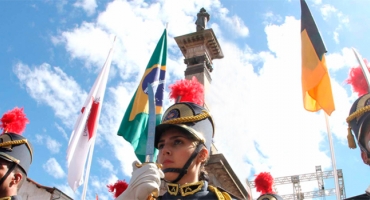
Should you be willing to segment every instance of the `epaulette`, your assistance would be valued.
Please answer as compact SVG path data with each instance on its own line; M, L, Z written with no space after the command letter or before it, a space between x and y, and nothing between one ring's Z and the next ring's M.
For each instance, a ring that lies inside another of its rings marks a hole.
M209 185L209 188L210 186L214 188L215 188L220 192L222 193L220 194L227 194L231 200L243 200L243 198L241 198L233 194L225 189L221 187L217 187ZM209 189L210 190L212 191L210 188ZM226 197L225 199L227 199Z
M211 191L217 196L218 200L232 200L232 199L229 193L225 191L220 190L218 187L216 187L209 185L208 188Z

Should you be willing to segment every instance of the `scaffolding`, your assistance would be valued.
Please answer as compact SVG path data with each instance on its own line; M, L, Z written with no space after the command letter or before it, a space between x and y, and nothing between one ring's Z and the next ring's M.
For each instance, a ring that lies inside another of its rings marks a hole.
M324 179L334 178L334 171L322 171L321 166L316 166L316 172L312 173L297 175L289 176L274 178L274 184L273 186L276 192L276 185L292 184L293 188L293 194L278 194L285 200L299 200L317 198L324 198L328 196L336 195L336 192L335 188L325 189ZM318 185L318 190L316 191L303 192L300 183L302 182L306 182L309 181L317 181ZM340 199L345 199L345 190L342 169L337 169L338 180L339 184L340 195ZM255 188L255 184L254 181L247 181L250 188Z

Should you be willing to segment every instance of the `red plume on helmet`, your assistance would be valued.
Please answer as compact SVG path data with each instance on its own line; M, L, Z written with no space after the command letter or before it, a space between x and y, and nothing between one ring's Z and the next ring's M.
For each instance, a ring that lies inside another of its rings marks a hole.
M255 184L257 192L261 192L261 195L269 193L269 194L273 194L275 193L272 188L273 182L274 184L274 180L273 178L269 172L261 172L261 173L257 175L254 182L255 182Z
M369 91L369 87L367 83L366 79L361 68L361 66L356 66L358 67L352 67L350 70L349 76L346 81L346 83L352 85L353 91L359 94L357 95L360 96L361 96L368 93ZM365 59L364 58L364 62L370 72L370 69L368 65L368 61Z
M23 112L23 108L21 108L15 107L14 109L9 111L4 114L0 121L0 128L4 130L3 131L2 133L13 133L21 135L25 128L27 123L29 123L29 121L26 117L25 113Z
M198 81L194 75L191 80L183 79L184 80L179 80L173 84L168 87L171 89L170 96L170 98L176 101L177 103L182 102L190 102L203 106L204 104L204 86L200 83Z
M109 192L113 193L114 198L116 198L122 194L127 188L128 187L128 183L123 180L117 180L117 182L116 183L107 185L108 189Z

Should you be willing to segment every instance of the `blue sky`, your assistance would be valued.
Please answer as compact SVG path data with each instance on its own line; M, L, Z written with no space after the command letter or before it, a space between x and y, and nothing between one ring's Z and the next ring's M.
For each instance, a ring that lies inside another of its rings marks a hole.
M207 99L216 124L215 146L224 154L241 181L253 180L254 174L267 170L277 177L315 172L315 166L321 165L324 171L332 169L324 116L322 112L312 113L305 111L302 104L300 73L300 5L298 0L235 0L221 1L217 0L151 1L104 1L88 0L66 1L33 0L13 1L0 0L0 59L1 63L0 84L0 114L17 106L23 107L30 121L24 134L33 143L35 158L29 173L30 178L43 185L58 188L76 199L80 198L82 186L74 194L67 184L66 150L71 132L79 111L105 60L115 35L117 39L97 136L89 182L88 199L92 199L96 193L103 199L112 199L105 186L119 179L130 180L131 164L135 158L131 146L116 134L126 108L139 82L151 54L168 21L168 53L165 98L168 97L168 85L184 77L183 57L173 38L195 31L196 14L203 6L211 16L208 27L214 30L225 56L223 60L214 60L214 70L212 74L212 83ZM359 0L345 1L323 0L307 0L328 51L326 57L332 84L336 109L329 119L333 137L337 168L343 170L347 197L362 194L369 184L369 167L362 163L359 149L352 150L347 147L347 125L345 121L352 103L358 97L345 82L350 67L358 65L350 47L355 47L365 59L370 57L368 29L369 16L367 10L370 2ZM318 183L312 182L302 186L302 191L315 191ZM293 194L292 186L277 188L280 194ZM326 181L327 188L335 187L333 178ZM166 98L165 109L173 103ZM252 196L257 197L255 190Z

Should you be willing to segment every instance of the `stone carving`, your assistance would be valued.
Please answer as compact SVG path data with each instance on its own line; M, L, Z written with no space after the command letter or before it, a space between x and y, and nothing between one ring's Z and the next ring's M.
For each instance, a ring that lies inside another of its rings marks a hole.
M209 22L210 16L206 11L204 8L201 8L199 13L197 15L197 19L195 23L196 25L196 29L197 33L199 31L205 30L208 20Z

